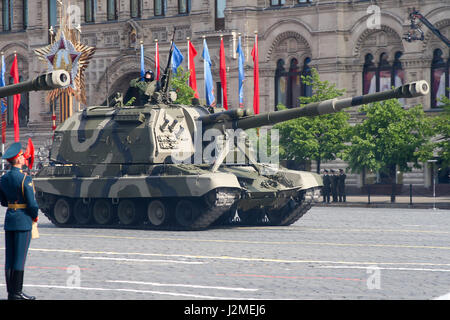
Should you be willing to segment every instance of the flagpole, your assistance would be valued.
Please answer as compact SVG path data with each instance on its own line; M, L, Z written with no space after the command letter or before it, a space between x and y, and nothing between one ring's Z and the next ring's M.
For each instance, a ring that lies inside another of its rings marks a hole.
M206 73L205 62L203 63L204 79L204 84L203 86L204 90L204 94L206 100L207 91L206 88ZM206 37L205 35L202 36L203 42L203 51L204 49L204 45Z
M19 122L18 111L19 111L21 95L17 94L13 96L14 111L13 109L14 134L14 141L16 142L20 142L20 135ZM17 55L17 51L14 51L14 56L13 65L10 71L10 75L14 78L14 84L16 84L20 82L19 80L18 67Z
M189 72L190 68L190 49L189 47L190 37L185 38L187 39L187 65L188 67L187 69ZM191 83L190 85L190 81L188 78L188 84L190 87Z
M55 107L56 103L54 98L53 100L50 101L52 110L52 131L54 132L56 128L56 118ZM54 35L53 26L50 26L49 31L48 29L50 36L50 44L51 46L54 42ZM61 95L59 95L60 97L61 100Z
M155 39L155 70L156 76L155 74L156 81L159 81L160 79L160 75L159 56L159 52L158 39Z
M219 56L219 66L220 72L222 68L222 62L221 60L222 56L222 52L223 34L220 34L220 44L219 51L220 49ZM221 82L221 94L220 92L222 104L222 108L224 108L224 94L223 85L224 85L223 81L223 77L221 72L220 73L219 71Z

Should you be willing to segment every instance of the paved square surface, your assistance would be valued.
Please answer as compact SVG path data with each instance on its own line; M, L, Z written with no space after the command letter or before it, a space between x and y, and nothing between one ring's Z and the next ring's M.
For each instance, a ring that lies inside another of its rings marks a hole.
M296 223L288 227L245 227L219 228L193 232L101 229L57 228L40 213L40 238L32 241L26 265L24 290L40 299L121 299L125 300L158 299L233 299L433 299L447 295L450 291L450 211L426 209L384 209L332 207L315 207ZM4 236L3 225L5 208L0 208L0 243L0 264L4 264ZM0 280L0 299L7 298L3 274Z

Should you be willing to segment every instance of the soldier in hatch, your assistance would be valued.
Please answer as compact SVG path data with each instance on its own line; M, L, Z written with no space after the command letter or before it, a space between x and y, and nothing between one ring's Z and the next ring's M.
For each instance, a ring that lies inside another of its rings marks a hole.
M155 91L157 87L157 83L154 79L154 75L153 71L149 70L145 73L144 78L139 77L130 81L130 87L137 89L136 100L135 105L145 105L148 101Z

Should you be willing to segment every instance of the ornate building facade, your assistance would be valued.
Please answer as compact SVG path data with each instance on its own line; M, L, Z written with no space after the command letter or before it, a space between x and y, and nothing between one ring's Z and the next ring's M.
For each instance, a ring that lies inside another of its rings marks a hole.
M298 96L310 94L310 89L301 83L301 74L307 74L312 67L317 69L322 80L327 80L346 90L348 97L376 91L423 78L432 84L431 96L407 100L408 105L422 104L427 112L440 112L438 97L449 94L442 88L449 87L449 48L428 29L424 29L424 41L406 42L402 38L410 28L409 11L418 10L445 35L450 38L450 0L380 0L376 1L354 0L323 1L317 0L214 0L64 0L72 5L69 13L75 24L80 23L82 42L98 49L86 71L86 93L89 105L97 105L104 101L108 93L126 90L129 80L138 76L140 68L139 49L142 40L145 48L145 63L148 69L154 69L155 39L159 42L161 67L165 67L172 33L176 26L175 42L185 57L182 67L187 68L187 36L199 52L195 60L200 99L204 99L203 65L201 56L203 37L207 40L212 62L213 79L216 83L216 99L220 103L219 53L220 35L224 40L226 53L228 101L232 108L238 107L238 66L236 50L238 37L241 36L245 58L244 106L251 108L253 99L253 62L250 54L257 30L259 50L261 112L272 111L279 102L291 107L297 106ZM20 74L26 79L44 71L45 67L36 57L34 50L49 44L49 28L57 29L61 13L56 0L1 0L0 51L4 52L8 70L15 51L18 57ZM44 135L45 128L51 128L49 117L50 106L41 91L23 95L21 118L22 130L30 135ZM406 175L403 183L430 185L429 173L425 170ZM356 175L349 182L361 186L361 181ZM357 113L356 108L349 113Z

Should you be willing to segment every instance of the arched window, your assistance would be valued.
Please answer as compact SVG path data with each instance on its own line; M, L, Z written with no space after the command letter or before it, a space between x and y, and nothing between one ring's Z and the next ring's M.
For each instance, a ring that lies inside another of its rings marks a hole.
M12 30L13 20L13 1L11 0L3 0L2 3L2 15L3 31L10 31Z
M154 15L157 16L165 16L166 12L167 4L167 0L154 0Z
M142 12L141 4L141 0L130 0L130 14L131 18L141 18L141 10Z
M285 74L286 73L284 68L285 62L282 58L277 61L277 67L275 73L275 105L276 107L279 103L280 104L286 105L286 86L287 88Z
M277 67L275 73L275 106L281 103L282 104L290 108L294 107L298 107L300 104L298 97L302 96L312 96L312 91L310 86L303 83L301 76L310 75L311 73L309 65L311 59L306 57L302 69L300 69L298 60L296 58L292 58L290 62L288 71L285 68L285 62L282 58L277 61Z
M84 1L85 15L85 22L90 23L90 22L94 22L94 8L95 0L86 0Z
M186 14L190 13L191 9L191 0L178 0L178 13L181 14Z
M369 53L365 57L365 61L363 69L363 94L367 94L376 92L377 90L377 68L373 61L373 55Z
M117 1L115 0L107 0L107 20L116 20L118 19L117 10Z
M449 78L450 60L446 63L442 56L443 54L442 49L436 49L433 54L433 58L431 68L431 108L441 107L443 103L439 100L444 97L449 97L449 92L445 89L449 87Z
M378 87L377 91L380 92L384 91L392 89L391 88L391 80L392 76L391 69L392 69L389 63L387 53L383 53L380 55L379 64L379 70L378 74L379 80Z
M311 76L311 68L309 65L310 61L311 63L311 58L307 57L306 59L305 57L302 73L302 75L306 77L307 76ZM302 87L302 95L306 97L311 97L312 95L312 85L306 84L308 83L303 82Z
M389 90L394 86L399 86L403 84L405 79L404 73L400 59L403 53L399 51L395 53L394 61L392 65L389 62L389 58L387 53L382 53L379 58L378 64L375 64L373 55L369 53L365 56L365 60L363 70L363 94L367 94Z

